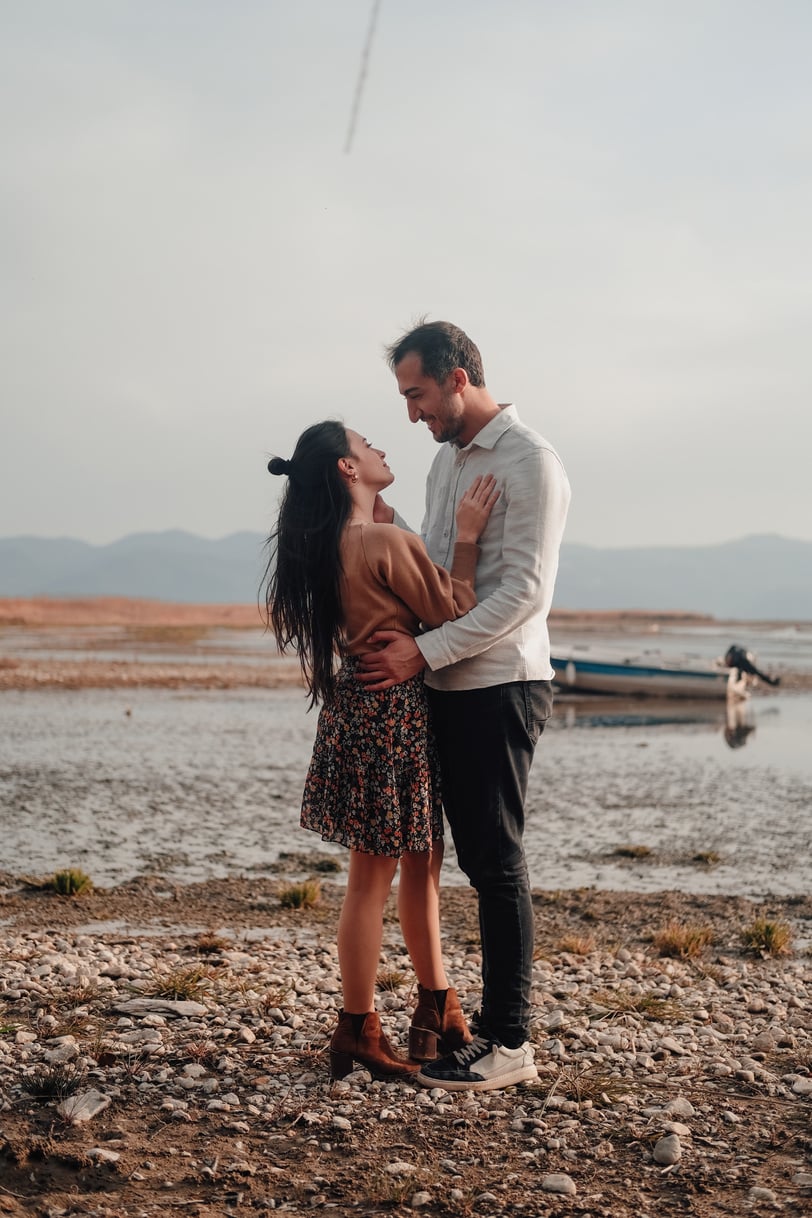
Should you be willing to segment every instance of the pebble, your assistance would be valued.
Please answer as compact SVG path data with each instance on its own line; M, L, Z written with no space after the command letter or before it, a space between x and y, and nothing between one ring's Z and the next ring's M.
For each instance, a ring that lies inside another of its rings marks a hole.
M96 1162L116 1163L121 1157L118 1152L102 1147L94 1147L85 1152L88 1158Z
M652 1155L656 1163L663 1165L671 1165L679 1162L682 1156L682 1149L679 1137L675 1134L670 1134L659 1139L655 1145Z
M665 1122L664 1128L665 1134L673 1134L679 1137L688 1137L692 1134L689 1127L681 1122Z
M748 1197L751 1202L762 1202L778 1208L778 1200L776 1194L769 1188L756 1186L749 1190Z
M684 1097L678 1096L667 1103L663 1108L663 1112L673 1115L687 1118L695 1115L696 1110L690 1101Z
M565 1195L575 1195L577 1191L575 1183L570 1176L562 1173L554 1173L543 1177L541 1186L543 1191Z
M417 1191L412 1196L410 1202L412 1208L418 1209L432 1204L434 1200L433 1195L426 1191Z
M70 1096L57 1105L57 1112L73 1124L79 1124L91 1120L111 1104L111 1096L100 1093L97 1089L91 1089L87 1091Z

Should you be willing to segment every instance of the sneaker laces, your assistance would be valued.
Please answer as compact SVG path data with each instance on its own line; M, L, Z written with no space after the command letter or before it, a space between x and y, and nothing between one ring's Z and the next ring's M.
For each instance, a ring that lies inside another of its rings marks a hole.
M466 1066L468 1063L490 1051L493 1045L492 1041L479 1035L475 1035L469 1043L455 1051L453 1055L461 1066Z

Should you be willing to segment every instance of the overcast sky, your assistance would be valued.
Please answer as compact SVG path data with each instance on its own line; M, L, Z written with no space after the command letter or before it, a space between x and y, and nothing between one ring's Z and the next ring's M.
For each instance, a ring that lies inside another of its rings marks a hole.
M269 454L288 456L304 425L337 416L384 448L398 479L389 496L417 526L434 442L423 425L411 426L381 352L421 314L456 321L482 349L488 387L559 448L574 490L567 540L605 546L710 543L766 531L812 540L812 220L812 3L791 0L382 0L351 149L344 151L373 0L0 0L0 154L2 270L0 277L0 534L70 535L101 544L132 532L183 528L209 537L269 528L280 483L264 471Z

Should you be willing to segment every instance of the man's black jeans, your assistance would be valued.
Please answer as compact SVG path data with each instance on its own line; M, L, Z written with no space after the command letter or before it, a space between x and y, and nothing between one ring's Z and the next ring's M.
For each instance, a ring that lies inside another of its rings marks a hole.
M444 809L451 829L460 867L478 893L482 957L483 990L479 1031L514 1049L529 1038L533 949L533 916L529 879L523 846L524 810L529 774L537 741L552 710L552 686L547 680L509 683L473 690L428 692L441 764Z

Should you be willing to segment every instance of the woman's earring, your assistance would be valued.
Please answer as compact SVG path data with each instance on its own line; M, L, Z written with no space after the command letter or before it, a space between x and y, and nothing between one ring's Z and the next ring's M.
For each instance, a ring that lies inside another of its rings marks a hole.
M350 480L354 484L358 482L358 477L357 472L353 472L352 476Z

